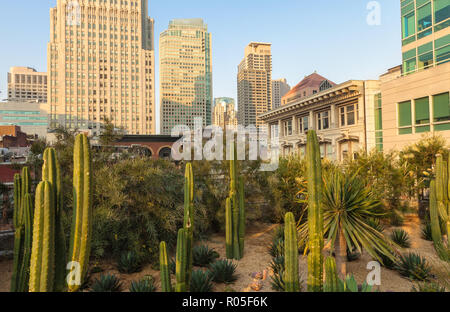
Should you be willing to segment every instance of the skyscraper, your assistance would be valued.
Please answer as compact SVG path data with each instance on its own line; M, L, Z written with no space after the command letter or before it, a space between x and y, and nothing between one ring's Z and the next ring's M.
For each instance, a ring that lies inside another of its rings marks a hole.
M43 103L47 103L47 73L37 72L35 69L26 67L11 67L10 71L8 74L8 101L34 101Z
M155 134L154 53L154 21L148 17L148 0L121 1L123 0L97 1L87 0L77 1L57 0L57 7L50 10L50 41L48 45L48 75L49 79L48 94L52 128L60 125L66 128L85 130L91 130L94 135L99 134L105 121L109 120L117 127L122 127L129 134Z
M271 43L263 43L251 42L245 49L245 56L238 68L238 121L240 125L245 126L251 125L260 126L265 123L257 117L272 109L272 68Z
M177 19L170 21L168 29L160 34L160 78L161 134L170 134L173 127L179 125L194 126L194 117L202 117L204 126L211 124L212 89L211 40L211 35L202 19Z
M287 94L290 91L291 87L287 84L287 80L283 78L284 79L273 80L272 83L272 109L275 109L281 106L282 104L281 100L283 96Z
M234 99L225 97L215 98L215 103L213 111L213 117L212 124L220 127L223 129L230 127L237 127L237 117L236 112L235 103Z

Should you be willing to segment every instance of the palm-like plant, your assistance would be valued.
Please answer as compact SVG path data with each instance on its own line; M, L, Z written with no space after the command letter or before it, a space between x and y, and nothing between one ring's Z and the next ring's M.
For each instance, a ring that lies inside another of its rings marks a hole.
M364 249L374 258L383 263L380 253L388 257L395 259L391 251L394 244L381 233L371 226L367 224L367 220L380 217L380 202L369 187L359 178L357 173L351 175L344 173L338 168L332 168L325 177L323 202L324 224L324 232L327 237L331 241L335 251L338 269L341 278L346 278L346 250L354 248L360 252ZM307 226L303 225L299 229L301 240L306 241L307 231Z

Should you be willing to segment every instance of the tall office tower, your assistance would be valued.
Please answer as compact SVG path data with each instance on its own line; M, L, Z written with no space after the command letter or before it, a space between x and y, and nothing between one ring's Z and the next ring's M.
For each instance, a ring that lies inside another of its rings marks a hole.
M214 107L213 112L213 119L212 124L220 127L223 129L234 127L237 127L237 118L234 99L225 97L220 98L216 98Z
M57 7L50 10L50 41L48 45L48 75L49 79L48 94L52 128L59 126L71 129L89 130L94 136L100 133L105 121L109 120L117 127L121 127L129 134L155 134L154 53L154 21L148 17L148 0L142 0L76 0L57 0Z
M202 19L177 19L170 21L168 29L160 34L160 76L161 134L170 134L173 127L180 125L185 125L193 129L195 117L203 117L203 126L211 125L212 85L211 35Z
M41 72L37 72L35 69L27 67L11 67L10 71L8 74L8 101L34 101L43 103L47 101L47 73Z
M238 68L238 121L240 125L245 126L254 125L258 127L265 123L257 117L272 109L272 67L271 44L267 43L261 43L251 42L245 49L245 56Z
M283 78L284 79L273 80L272 83L272 109L275 109L281 106L282 102L281 101L282 97L288 93L290 91L291 87L287 84L287 80Z

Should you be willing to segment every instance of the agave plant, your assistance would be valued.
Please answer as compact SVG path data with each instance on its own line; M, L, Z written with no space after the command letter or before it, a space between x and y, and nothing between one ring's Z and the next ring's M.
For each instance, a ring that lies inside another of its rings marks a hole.
M273 258L270 264L270 267L274 273L275 274L277 274L284 271L285 261L285 260L284 256L281 256Z
M353 275L347 275L346 279L344 281L340 280L338 280L339 288L341 288L343 292L372 292L373 290L373 286L368 285L365 281L362 285L358 285Z
M417 254L413 253L407 253L409 254L399 256L399 262L396 266L396 268L400 274L404 276L413 280L422 281L427 281L430 276L431 269L427 262L425 258Z
M238 266L231 261L224 259L225 260L220 260L215 262L210 265L210 269L213 281L219 283L233 283L237 278L235 274L236 269L237 267Z
M273 273L275 274L271 276L271 288L276 291L280 292L284 292L285 290L285 284L283 278L284 270L281 270L277 273Z
M154 278L151 276L147 276L142 279L138 281L132 281L129 290L131 292L154 292L156 291L156 287L154 284Z
M269 246L268 250L270 255L275 258L276 257L283 256L284 254L284 238L278 238L274 240L273 240Z
M446 288L436 283L432 282L425 282L421 283L417 283L414 285L413 286L411 291L414 292L446 292Z
M190 291L193 292L212 292L213 287L212 280L212 274L208 271L196 270L192 272L190 284Z
M359 253L362 253L362 249L366 250L372 257L382 262L379 254L383 254L388 257L394 259L391 250L392 243L380 232L367 224L367 220L381 217L380 210L381 204L377 197L358 175L358 171L354 174L343 173L339 168L332 168L324 180L324 202L323 206L324 224L324 233L328 233L328 239L331 240L335 250L338 272L341 278L347 277L346 268L346 263L347 249L353 250L354 247ZM306 223L299 227L300 242L307 242L307 233L308 228Z
M410 248L411 246L411 244L409 236L407 232L402 229L396 229L391 233L391 237L392 241L399 245L401 247L406 248Z
M219 254L213 249L211 249L206 245L202 245L198 246L193 247L193 262L194 266L205 267L209 266L212 263L218 258L219 258Z
M109 274L105 275L101 275L100 278L95 280L91 287L91 291L94 292L120 292L122 285L119 278L114 275L115 274Z
M426 222L422 228L421 232L422 236L422 238L428 241L433 241L432 236L432 231L431 224L430 222Z
M366 223L374 229L381 233L386 229L379 218L371 218L367 220Z
M132 251L129 251L129 252L122 254L117 264L119 272L129 274L133 273L138 272L141 270L141 261L139 257L136 252Z

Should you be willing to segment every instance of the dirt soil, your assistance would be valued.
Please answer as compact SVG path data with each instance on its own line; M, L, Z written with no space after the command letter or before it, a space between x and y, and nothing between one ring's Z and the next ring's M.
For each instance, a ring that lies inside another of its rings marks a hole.
M271 241L273 229L278 225L258 223L248 229L244 254L244 259L236 261L238 280L231 285L215 284L214 291L219 292L254 292L253 286L258 282L260 287L259 291L272 292L269 266L271 259L267 249ZM410 235L411 243L411 248L402 251L407 252L415 252L425 257L433 267L433 271L445 265L438 257L431 242L422 239L420 222L417 216L407 216L403 228ZM110 263L103 263L99 266L104 270L100 273L92 274L91 282L101 275L99 274L112 273L118 276L122 282L122 290L127 292L132 281L136 281L147 275L153 276L159 288L159 272L155 270L148 264L141 272L133 274L121 274L117 270L114 262ZM381 286L375 287L381 292L410 292L413 285L411 281L401 276L395 271L381 268ZM370 270L365 267L373 259L365 252L357 261L347 263L347 273L353 273L357 281L362 284ZM12 268L12 260L0 260L0 292L9 291ZM220 254L220 258L225 258L225 244L223 235L213 235L208 241L198 243L205 244L214 249ZM307 266L306 257L302 256L299 259L299 267L304 291L306 287ZM263 279L254 279L256 273L262 275ZM389 233L395 228L387 228L385 233Z

